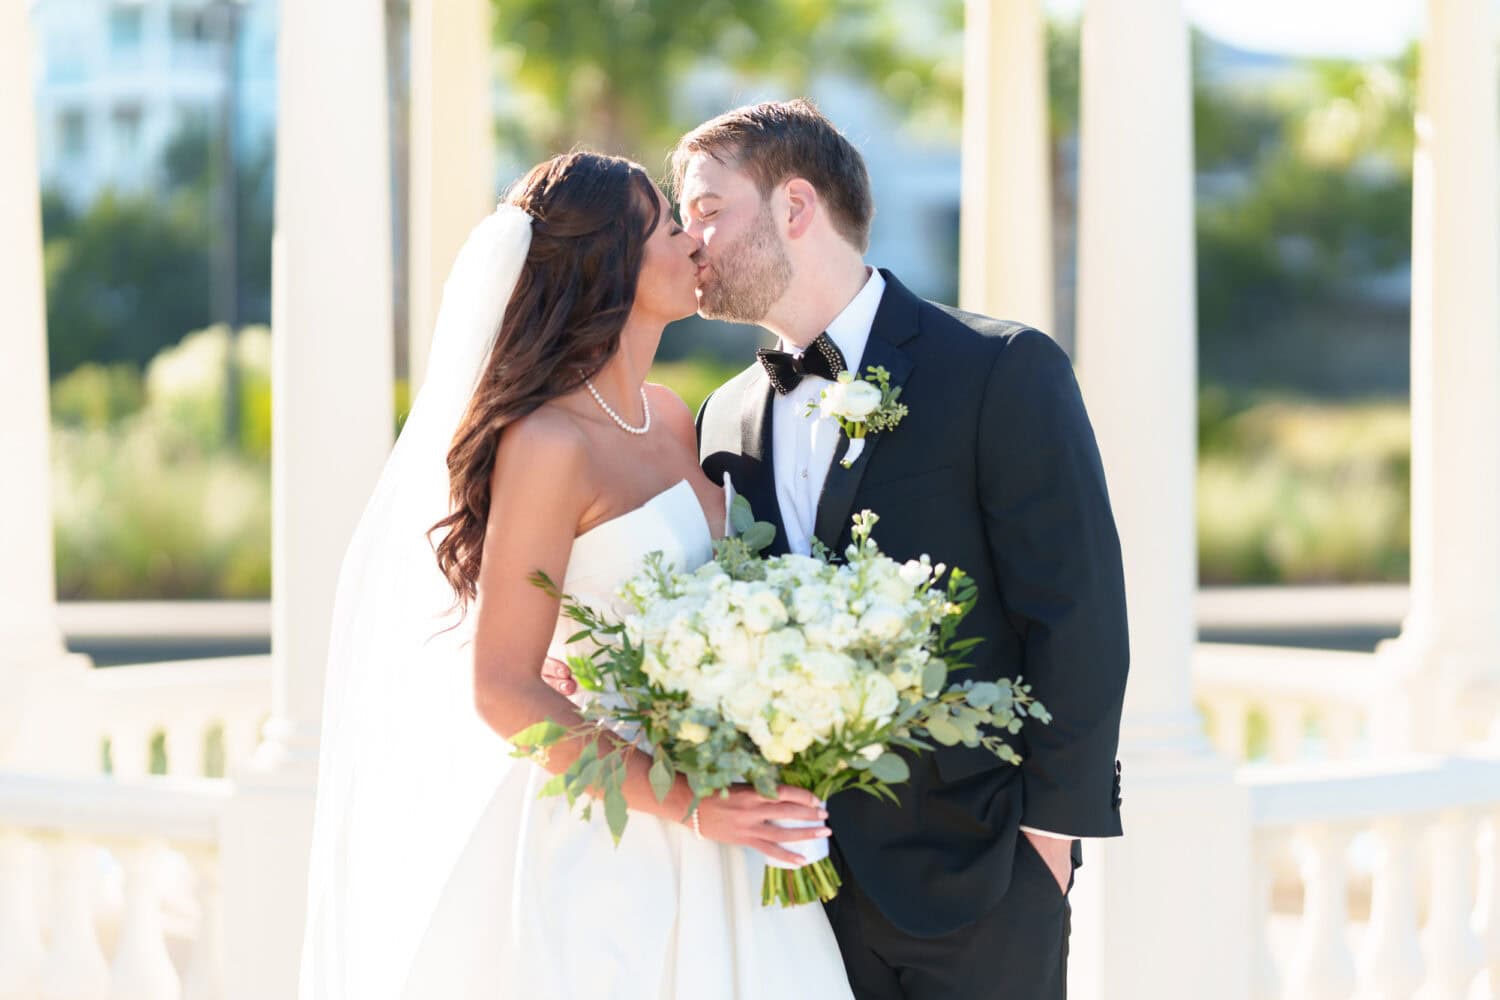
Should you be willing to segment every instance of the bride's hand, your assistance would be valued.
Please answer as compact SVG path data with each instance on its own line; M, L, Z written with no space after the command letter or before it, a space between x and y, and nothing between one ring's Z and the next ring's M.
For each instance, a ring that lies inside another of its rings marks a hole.
M795 865L804 863L804 857L779 847L779 843L825 838L832 834L826 826L785 829L772 825L771 820L824 821L828 815L812 792L786 785L780 786L778 799L766 799L752 787L746 785L733 787L726 798L716 795L703 799L698 806L698 829L704 838L753 848L775 859Z
M578 691L578 686L570 668L566 663L549 657L544 662L541 673L543 681L559 693L565 696L570 696Z

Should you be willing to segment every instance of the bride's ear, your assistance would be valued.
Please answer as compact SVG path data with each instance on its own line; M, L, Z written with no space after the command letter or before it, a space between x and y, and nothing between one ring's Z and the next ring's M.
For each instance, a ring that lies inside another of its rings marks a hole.
M792 239L800 238L807 233L818 212L818 195L816 189L808 182L801 178L794 178L785 185L787 201L787 236Z

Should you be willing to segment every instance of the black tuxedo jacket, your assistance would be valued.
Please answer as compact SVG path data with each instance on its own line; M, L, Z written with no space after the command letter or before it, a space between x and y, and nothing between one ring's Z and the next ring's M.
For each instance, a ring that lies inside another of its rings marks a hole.
M1052 339L1033 328L963 312L920 299L882 269L887 283L860 367L886 367L910 412L895 429L872 435L850 470L839 464L848 442L842 438L817 508L815 535L837 553L848 547L852 514L867 507L880 515L873 536L887 554L900 561L922 555L964 569L978 584L978 601L963 630L984 640L972 653L974 679L1022 678L1055 718L1049 726L1029 720L1012 742L1025 761L1019 768L1001 763L983 748L942 747L913 761L911 782L898 786L899 807L856 791L836 795L828 805L835 843L850 874L897 928L921 936L948 933L993 909L1008 888L1020 824L1087 838L1121 835L1117 745L1129 656L1121 555L1097 447L1068 357ZM771 423L773 388L757 363L711 394L698 414L700 456L704 470L719 483L727 472L758 517L778 526L772 555L788 551L774 482Z

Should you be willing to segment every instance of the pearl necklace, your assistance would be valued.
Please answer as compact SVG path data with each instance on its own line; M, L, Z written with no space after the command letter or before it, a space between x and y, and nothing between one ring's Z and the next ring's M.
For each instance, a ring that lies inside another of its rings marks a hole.
M644 423L638 427L631 425L607 403L589 379L585 377L584 382L597 404L620 428L628 433L636 435L644 435L650 430L652 417L644 387L639 390L644 414Z

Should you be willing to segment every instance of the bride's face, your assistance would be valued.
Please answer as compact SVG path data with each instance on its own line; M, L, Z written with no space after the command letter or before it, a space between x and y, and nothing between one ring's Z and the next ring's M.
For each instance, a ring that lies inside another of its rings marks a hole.
M698 240L684 230L673 216L671 206L659 190L654 190L660 209L660 221L646 242L637 287L634 308L635 312L670 322L693 314L697 309L696 291L698 267L695 257L701 246Z

